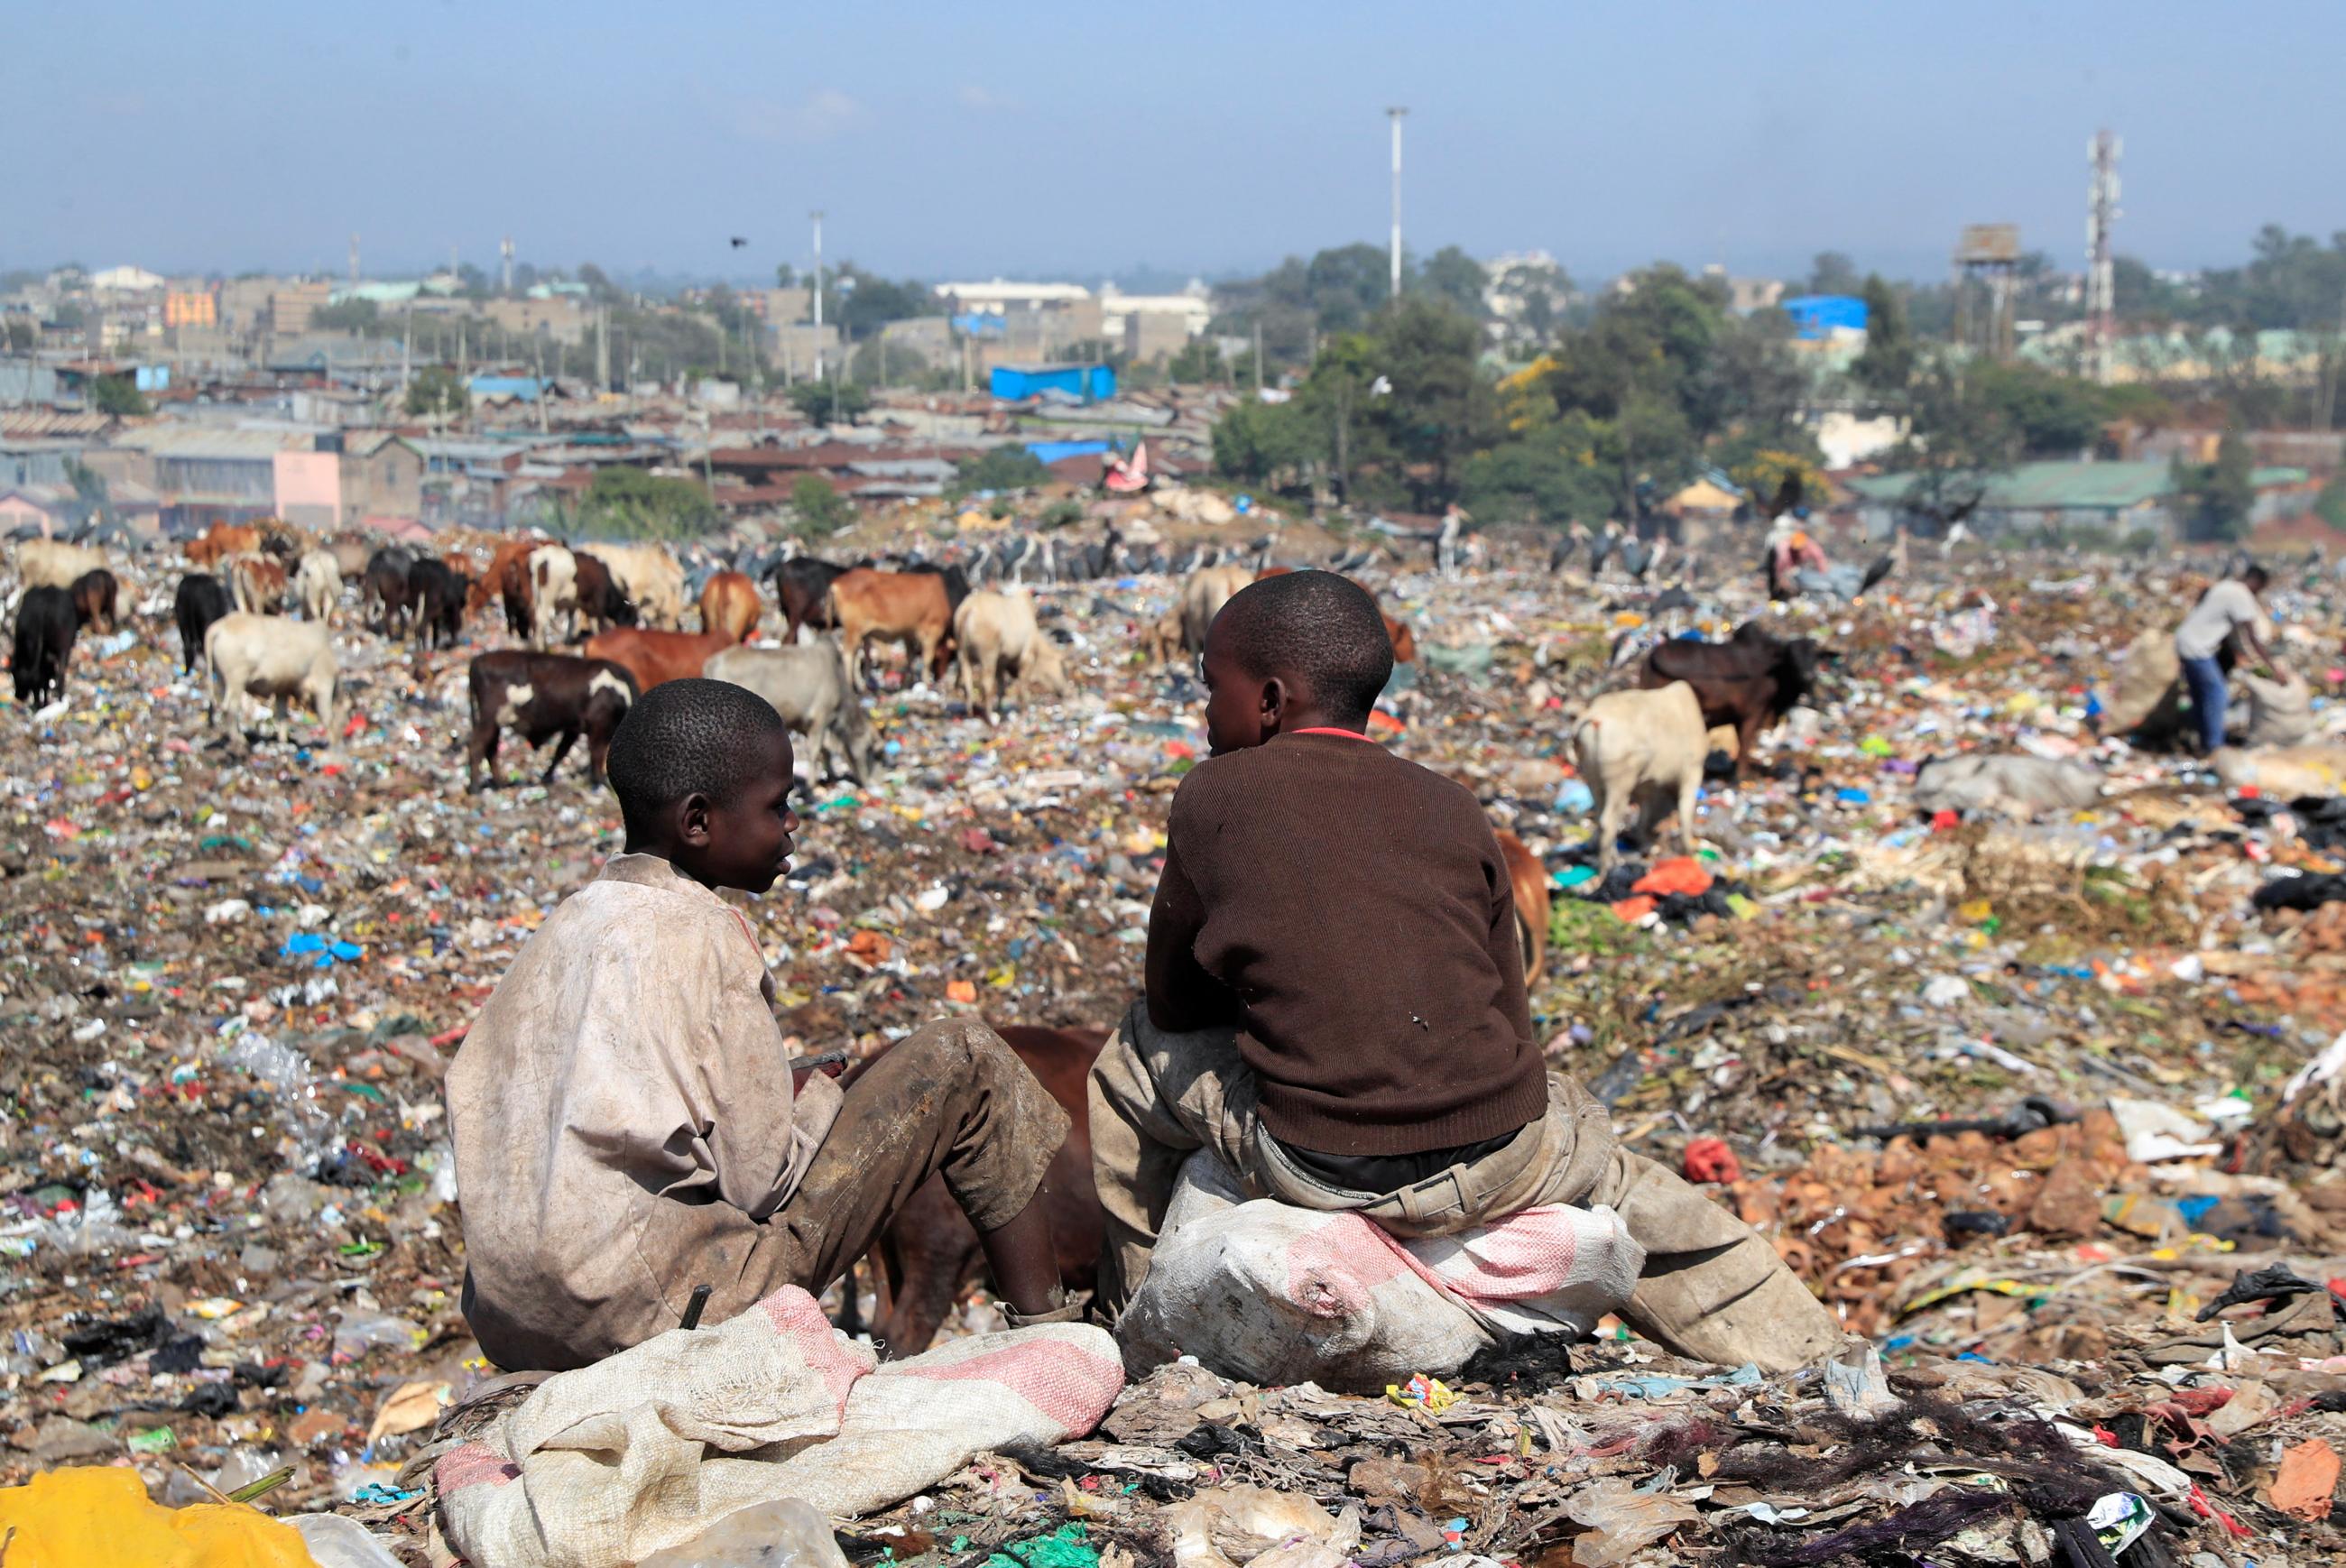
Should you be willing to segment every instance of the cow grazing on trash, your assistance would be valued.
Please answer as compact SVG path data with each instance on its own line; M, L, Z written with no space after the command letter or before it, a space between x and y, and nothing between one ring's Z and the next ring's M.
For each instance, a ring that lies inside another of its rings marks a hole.
M913 1193L882 1233L873 1251L881 1300L872 1336L898 1358L925 1349L951 1312L955 1299L984 1267L979 1238L939 1178L933 1178ZM1070 1117L1070 1131L1043 1178L1062 1280L1070 1291L1092 1288L1104 1239L1101 1214L1091 1171L1087 1092L1088 1074L1107 1039L1107 1031L1094 1028L1053 1028L1013 1024L997 1032ZM846 1291L853 1306L852 1274Z
M464 609L471 585L469 577L440 558L426 557L419 559L409 570L409 589L414 615L413 628L416 640L428 648L450 648L461 640Z
M18 605L13 632L11 659L15 699L20 706L38 708L64 696L68 658L80 625L72 596L65 588L46 585L28 588Z
M479 655L471 661L467 676L472 723L466 755L468 786L475 791L488 787L503 731L510 728L532 748L559 737L540 780L549 787L568 751L583 735L587 743L588 781L600 787L612 736L639 691L634 678L624 667L611 662L570 655L508 649Z
M697 634L622 626L587 638L583 650L589 658L607 659L627 668L638 682L639 691L647 691L665 681L702 676L706 663L714 654L735 645L722 634Z
M784 643L796 643L801 626L824 630L835 628L827 600L831 585L852 568L808 556L799 556L776 563L770 574L785 622Z
M572 551L577 615L596 631L638 624L638 616L635 606L598 556L584 551Z
M723 570L711 575L703 586L698 601L703 633L724 632L736 643L745 641L755 631L764 606L753 581L742 573Z
M1820 667L1834 657L1810 637L1781 639L1754 621L1739 627L1728 643L1714 644L1675 638L1649 649L1638 671L1638 687L1654 690L1681 680L1693 688L1706 727L1727 726L1735 728L1738 739L1735 778L1744 778L1759 738L1814 691Z
M188 544L183 550L187 559L195 565L207 566L218 565L235 555L260 552L263 541L260 530L255 527L215 523L208 527L202 535Z
M329 621L341 596L342 577L335 554L322 549L307 552L299 561L293 578L293 596L305 618L320 622Z
M953 627L964 697L974 713L991 721L1003 697L1009 689L1036 687L1064 697L1072 690L1057 649L1038 626L1033 602L1024 592L1004 593L987 591L971 594L954 614Z
M183 646L183 673L189 673L204 651L206 630L215 622L233 612L234 606L228 588L214 575L192 572L182 578L174 594L174 620Z
M271 704L280 738L284 734L287 700L298 697L313 710L321 729L332 738L336 725L339 668L326 625L239 612L215 622L205 634L211 721L218 727L231 728L245 697L260 697Z
M768 701L793 731L809 738L808 759L810 784L821 782L828 752L835 739L843 756L849 778L862 785L872 776L875 738L866 712L849 685L843 656L825 638L812 645L772 649L732 647L708 657L701 672L705 677L742 686Z
M1673 682L1660 688L1615 691L1591 700L1576 724L1573 738L1578 771L1594 796L1600 877L1608 874L1619 860L1618 840L1636 813L1633 838L1641 850L1651 841L1654 830L1674 808L1678 811L1681 841L1687 854L1695 853L1694 819L1708 748L1708 734L1695 688L1686 682Z
M110 570L100 568L84 574L74 581L67 590L75 609L78 625L94 630L101 635L110 635L117 629L117 581Z
M266 555L257 553L232 556L227 564L230 591L240 612L255 615L275 615L283 608L289 587L288 573L282 563Z
M858 567L840 576L831 585L828 603L850 670L859 674L859 684L869 689L872 683L862 659L864 643L874 639L902 643L917 651L916 671L933 678L943 676L950 655L954 606L942 575L924 572L893 573Z
M408 575L416 560L413 553L400 547L379 548L369 560L362 577L362 603L372 603L379 608L377 632L389 639L403 636L413 598Z
M665 547L656 545L599 545L595 552L606 565L611 578L635 607L641 625L672 631L681 629L685 611L684 581L681 566Z
M559 545L546 545L534 549L526 562L532 616L530 641L533 647L543 652L574 638L578 607L576 593L576 567L574 554Z

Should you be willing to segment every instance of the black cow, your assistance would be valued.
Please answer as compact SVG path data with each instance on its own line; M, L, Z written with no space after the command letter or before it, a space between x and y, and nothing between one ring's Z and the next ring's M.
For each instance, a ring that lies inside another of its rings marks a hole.
M46 585L28 589L19 606L14 631L12 662L15 698L19 704L37 708L64 694L66 669L79 625L71 594L66 589Z
M613 733L638 692L634 677L618 664L569 655L502 649L474 657L468 671L472 727L467 748L468 783L473 789L485 789L503 730L510 728L532 747L557 735L561 738L540 780L550 786L563 759L583 733L588 742L589 783L600 786Z
M1820 664L1835 657L1810 637L1780 639L1756 622L1746 623L1723 645L1679 638L1660 643L1647 653L1639 671L1638 687L1651 690L1682 679L1694 688L1706 727L1734 727L1738 733L1737 779L1742 778L1760 734L1771 728L1813 690Z
M911 562L901 567L904 573L924 573L940 576L944 587L950 610L956 611L971 591L967 576L959 564L942 565L924 562Z
M819 630L836 628L828 606L828 594L833 582L851 568L810 556L800 556L776 564L770 574L786 622L784 643L795 644L800 626L808 626Z
M416 560L407 573L406 591L414 612L413 629L416 639L427 647L452 648L461 637L465 602L471 587L470 578L438 558L425 557Z
M68 589L80 626L95 626L99 633L109 635L117 628L117 581L110 571L100 568L85 574L74 581Z
M205 635L211 625L233 611L232 597L227 586L217 576L205 573L189 573L181 579L175 593L174 619L183 645L183 673L190 673L205 645Z
M379 633L387 637L396 637L403 632L413 596L409 579L417 559L412 552L397 547L379 548L369 560L362 578L362 602L372 601L380 606Z

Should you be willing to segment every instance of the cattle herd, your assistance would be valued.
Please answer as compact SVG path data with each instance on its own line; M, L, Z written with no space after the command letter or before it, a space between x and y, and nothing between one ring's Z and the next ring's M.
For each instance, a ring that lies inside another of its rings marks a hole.
M490 787L505 737L552 749L540 779L548 784L582 738L589 783L600 784L611 738L632 701L661 681L706 675L756 691L802 737L815 781L834 768L860 784L872 776L877 735L860 695L875 687L885 649L901 649L908 679L955 685L970 713L992 723L1006 703L1073 692L1066 654L1029 587L1078 584L1120 575L1169 578L1164 612L1133 626L1133 656L1169 667L1196 656L1219 607L1250 582L1296 568L1271 562L1271 544L1198 546L1177 557L1107 534L1088 545L1018 533L940 563L914 555L833 563L790 551L775 558L698 559L691 574L665 545L507 538L481 555L434 553L348 534L320 541L276 524L213 526L183 546L185 564L169 599L184 675L202 667L210 723L226 744L243 742L247 704L266 703L281 738L291 703L309 708L331 742L344 708L337 637L364 632L424 654L457 648L493 606L514 645L474 655L465 674L471 719L464 748L469 786ZM1642 846L1674 811L1686 833L1708 757L1723 745L1740 777L1760 736L1811 695L1829 654L1810 637L1782 637L1755 621L1722 643L1666 639L1642 650L1630 687L1587 702L1570 732L1579 768L1595 799L1601 866L1609 871L1623 840ZM85 545L38 539L19 545L12 665L17 702L36 709L61 699L76 637L117 631L123 589L108 556ZM1413 627L1386 613L1397 663L1416 658ZM1518 878L1527 932L1545 928L1527 906L1545 879ZM770 602L780 621L779 646L757 646ZM1368 553L1357 549L1331 558L1325 569L1357 572Z

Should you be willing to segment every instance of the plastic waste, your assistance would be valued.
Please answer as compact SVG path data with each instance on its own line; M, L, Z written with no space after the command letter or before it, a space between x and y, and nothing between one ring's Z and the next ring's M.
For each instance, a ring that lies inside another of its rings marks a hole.
M353 1520L335 1513L304 1514L286 1522L297 1532L319 1568L404 1568L380 1539Z
M800 1499L787 1498L751 1506L720 1518L691 1542L658 1552L641 1560L638 1568L848 1568L828 1522L813 1507Z
M1587 1529L1574 1543L1572 1562L1581 1568L1615 1568L1632 1560L1639 1552L1699 1517L1697 1508L1667 1494L1639 1492L1622 1477L1605 1477L1576 1492L1566 1502L1566 1515Z

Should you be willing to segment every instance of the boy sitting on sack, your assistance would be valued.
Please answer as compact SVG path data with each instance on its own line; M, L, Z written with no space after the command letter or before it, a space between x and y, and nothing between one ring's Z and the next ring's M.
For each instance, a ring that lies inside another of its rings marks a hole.
M1319 1211L1355 1211L1398 1237L1454 1234L1542 1205L1610 1206L1648 1256L1625 1317L1677 1354L1778 1371L1811 1362L1838 1347L1839 1326L1761 1237L1668 1169L1618 1147L1605 1108L1574 1080L1545 1070L1530 1024L1508 873L1480 806L1469 791L1366 738L1367 719L1392 669L1391 642L1374 600L1352 582L1307 570L1256 582L1230 599L1210 626L1202 657L1210 752L1177 791L1147 948L1146 994L1105 1046L1089 1083L1090 1138L1107 1236L1097 1308L1112 1319L1144 1279L1181 1164L1209 1147L1253 1196Z

